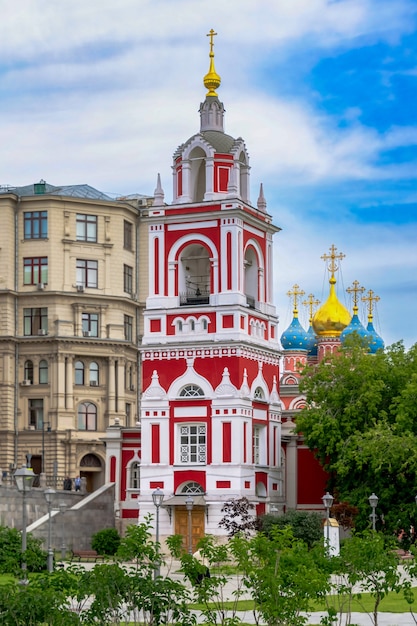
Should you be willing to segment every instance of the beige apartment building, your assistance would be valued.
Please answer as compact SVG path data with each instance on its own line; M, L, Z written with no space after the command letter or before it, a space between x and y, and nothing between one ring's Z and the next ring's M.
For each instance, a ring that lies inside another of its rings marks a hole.
M115 200L87 185L55 187L42 181L34 185L0 190L0 254L2 271L0 277L0 337L1 347L0 370L0 467L4 474L29 461L36 474L45 473L49 482L61 487L64 477L85 476L89 492L105 482L105 446L102 439L109 424L135 425L138 414L138 342L142 305L147 295L141 291L138 268L147 276L148 253L140 248L139 231L141 210L151 203L151 199L141 196Z

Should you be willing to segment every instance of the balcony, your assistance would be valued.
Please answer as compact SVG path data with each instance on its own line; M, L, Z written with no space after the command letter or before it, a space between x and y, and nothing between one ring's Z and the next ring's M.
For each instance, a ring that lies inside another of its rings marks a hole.
M186 292L180 293L180 306L201 306L209 304L210 297L210 293L207 291L202 291L198 288L194 290L187 290Z

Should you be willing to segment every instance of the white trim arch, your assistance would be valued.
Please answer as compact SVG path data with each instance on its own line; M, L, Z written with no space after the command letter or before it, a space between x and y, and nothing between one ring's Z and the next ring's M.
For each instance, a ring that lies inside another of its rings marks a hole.
M185 319L183 316L178 316L173 319L171 326L175 328L175 334L180 334L184 333Z
M183 249L189 246L196 245L202 245L207 248L209 254L210 270L212 274L213 289L213 293L218 293L219 287L218 264L218 251L211 239L204 235L198 235L197 238L194 232L183 236L174 243L169 251L168 258L168 264L172 266L177 266L177 270L178 276L177 280L178 286L178 291L180 288L180 281L179 277L180 267L180 261L179 257ZM174 297L179 294L175 293L176 286L175 281L175 272L170 272L168 278L168 296Z
M301 396L294 398L291 402L288 408L288 410L300 410L306 407L306 402L305 397Z
M244 276L244 290L245 294L253 297L261 302L265 302L265 295L264 274L265 260L260 246L257 241L251 238L246 243L243 254L245 271ZM247 256L251 252L256 257L257 267L248 264ZM256 286L256 294L255 291L255 284Z
M201 148L205 153L207 158L212 158L215 156L216 152L213 146L208 142L201 135L197 135L192 138L190 142L185 148L181 155L182 161L189 160L191 152L196 148Z
M179 399L181 389L187 385L195 385L199 387L203 390L204 394L200 399L212 399L214 396L214 391L210 383L202 376L194 370L193 366L189 366L184 374L175 380L168 389L168 395L169 399ZM185 398L181 398L186 401L190 399ZM193 400L196 398L190 398Z
M135 450L133 457L128 461L125 468L126 476L126 490L129 491L140 492L140 483L141 463L141 459L139 455L137 450ZM137 464L139 468L138 484L137 488L132 486L132 475L131 477L132 466Z
M259 371L258 374L252 383L250 391L250 397L255 400L255 390L259 387L263 391L264 395L264 401L269 403L270 393L268 387L264 378L261 371Z

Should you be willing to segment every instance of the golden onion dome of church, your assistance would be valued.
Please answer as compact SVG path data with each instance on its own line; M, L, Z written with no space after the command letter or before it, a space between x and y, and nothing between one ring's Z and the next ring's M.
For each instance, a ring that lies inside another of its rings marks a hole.
M351 322L351 316L348 310L339 300L336 294L335 286L336 282L335 273L338 269L337 260L341 260L345 255L341 253L336 254L337 248L333 244L330 249L331 255L324 255L321 257L325 262L330 261L328 268L331 274L329 281L330 285L330 291L329 296L325 303L317 310L312 320L312 326L317 336L329 336L336 337L340 335L344 329Z

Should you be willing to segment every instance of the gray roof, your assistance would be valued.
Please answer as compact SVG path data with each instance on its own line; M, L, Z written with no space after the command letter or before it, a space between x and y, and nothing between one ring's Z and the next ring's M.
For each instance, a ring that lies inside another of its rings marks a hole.
M56 186L42 182L34 184L19 187L7 186L0 187L0 193L12 193L19 196L50 195L56 195L70 197L112 201L110 196L94 188L87 184ZM44 185L44 190L41 192L35 192L36 185Z
M186 146L190 144L193 139L197 137L201 137L211 145L217 153L230 154L233 148L239 140L234 139L233 137L221 131L207 130L196 134L191 137L185 142L178 147L174 154L174 158L178 155L182 153Z

